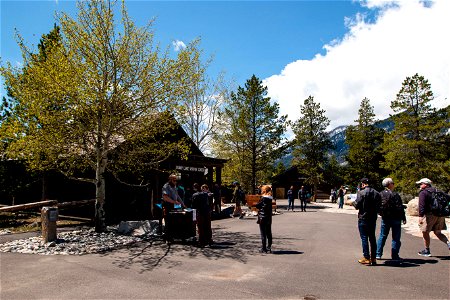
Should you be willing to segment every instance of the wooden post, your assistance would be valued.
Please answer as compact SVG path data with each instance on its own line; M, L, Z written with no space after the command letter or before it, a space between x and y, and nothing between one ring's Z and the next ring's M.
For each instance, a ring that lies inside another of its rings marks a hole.
M42 234L43 242L46 243L51 242L57 240L57 227L56 222L58 218L58 208L56 207L50 207L46 206L42 208L41 212Z

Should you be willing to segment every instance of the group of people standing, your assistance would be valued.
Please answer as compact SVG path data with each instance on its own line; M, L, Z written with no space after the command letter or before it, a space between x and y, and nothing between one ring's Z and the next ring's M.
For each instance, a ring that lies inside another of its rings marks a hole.
M215 185L214 192L210 192L208 185L204 184L200 186L198 183L194 183L192 187L192 195L188 197L188 204L187 206L177 191L177 177L175 174L171 174L168 179L168 182L162 187L163 211L163 217L165 220L165 234L167 235L171 228L169 228L170 224L167 220L168 214L178 205L183 208L191 208L196 210L196 219L199 237L198 246L202 247L213 244L211 224L211 214L212 210L220 210L220 201L218 205L217 203L220 199L220 189L218 185Z
M189 200L189 207L196 210L196 218L198 233L198 246L202 247L213 244L211 222L211 211L218 210L217 206L221 203L215 200L220 198L220 189L218 185L215 185L214 192L210 192L208 185L204 184L201 186L195 182L193 186L193 193ZM261 187L261 199L256 205L258 212L258 221L261 237L261 241L262 245L260 251L262 253L271 253L272 239L272 232L271 228L272 220L272 191L270 185L265 185ZM168 179L168 182L162 187L163 203L163 217L165 220L165 235L170 231L170 222L167 222L167 217L170 211L174 210L177 204L184 209L188 207L180 196L177 190L177 175L171 174ZM240 218L243 216L241 206L242 199L245 195L238 182L234 182L233 199L235 206L234 214Z
M301 186L301 187L297 194L297 199L299 199L300 203L300 207L302 212L306 212L307 199L311 196L309 194L306 190L304 186ZM289 211L290 210L294 211L294 202L295 198L294 193L294 186L291 186L287 193L288 202L288 206L287 210Z
M361 178L361 188L353 205L358 211L358 227L362 244L363 257L357 261L364 265L377 265L377 259L381 259L384 246L390 231L392 228L392 237L391 258L396 261L401 260L399 253L401 245L401 223L406 224L406 218L403 204L400 195L394 191L394 181L390 178L385 178L382 182L384 189L381 193L370 187L368 178ZM430 256L430 232L433 231L436 236L450 248L450 243L448 239L441 231L446 229L445 217L433 215L431 210L432 202L432 193L437 190L432 186L431 180L423 178L415 183L420 186L419 199L419 225L424 241L425 249L417 253L422 256ZM377 242L375 233L377 216L378 214L382 216L380 234Z
M339 198L339 200L338 208L343 210L344 202L344 197L347 191L346 189L343 185L337 190L333 188L331 192L331 199L332 203L336 203Z

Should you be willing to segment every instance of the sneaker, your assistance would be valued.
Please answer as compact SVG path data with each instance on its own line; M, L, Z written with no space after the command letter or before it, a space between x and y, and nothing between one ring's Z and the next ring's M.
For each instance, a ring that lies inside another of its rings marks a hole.
M447 242L448 248L450 251L450 241Z
M425 249L423 250L419 252L418 251L418 255L423 256L430 257L431 255L430 251L428 250L430 249Z
M401 257L397 256L396 257L392 257L392 259L390 260L395 261L402 261L403 259Z
M377 260L381 260L381 255L377 255L376 258Z
M360 264L369 265L371 264L371 260L367 258L361 258L363 259L359 259L358 261Z

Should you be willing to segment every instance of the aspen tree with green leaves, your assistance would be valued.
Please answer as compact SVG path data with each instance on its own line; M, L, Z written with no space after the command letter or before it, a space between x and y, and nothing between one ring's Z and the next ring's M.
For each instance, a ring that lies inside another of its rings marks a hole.
M385 155L384 167L388 170L395 181L397 187L405 193L413 195L417 193L415 182L421 178L426 177L432 180L434 184L446 189L450 188L450 164L449 107L440 111L431 106L434 96L429 82L423 76L416 74L411 77L407 77L403 82L402 86L396 97L391 103L391 107L395 113L392 117L394 124L394 130L385 136L383 147Z
M32 169L57 169L68 176L93 183L96 187L95 228L98 232L106 230L104 205L105 201L105 173L119 171L125 167L134 170L156 167L171 155L186 155L188 150L186 144L176 140L158 146L162 137L168 134L175 125L171 113L183 98L191 94L191 89L203 75L203 70L197 68L200 54L197 48L198 42L194 42L173 56L168 50L162 51L154 42L154 35L151 22L145 27L137 28L128 15L124 1L117 10L117 1L78 1L78 16L76 20L65 13L58 14L58 24L61 29L61 42L46 45L43 58L39 58L19 37L19 43L23 56L23 68L14 67L9 63L0 69L7 88L15 102L7 121L1 124L1 139L6 145L5 153L8 157L24 159ZM120 17L116 19L116 11L120 11Z
M359 116L355 121L357 124L348 127L346 131L346 143L349 145L349 149L347 157L348 165L347 182L358 182L358 180L364 177L368 177L373 187L381 187L383 172L380 165L383 159L381 148L384 133L383 129L379 128L375 126L375 116L373 108L370 104L370 100L368 98L364 98L361 102L360 107L358 112Z
M294 124L292 129L295 135L294 145L293 149L294 161L297 165L300 174L306 177L305 182L313 186L313 190L315 195L317 194L317 188L320 183L324 181L324 173L327 161L327 156L328 150L332 148L332 144L329 136L326 130L331 121L325 115L325 110L320 108L320 103L316 103L313 96L309 96L300 107L301 112L301 116Z

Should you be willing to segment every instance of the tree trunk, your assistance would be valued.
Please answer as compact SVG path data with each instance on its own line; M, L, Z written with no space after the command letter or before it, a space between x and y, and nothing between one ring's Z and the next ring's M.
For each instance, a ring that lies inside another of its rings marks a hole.
M95 215L95 232L102 232L106 231L106 224L104 207L105 199L105 179L104 175L106 168L107 159L103 157L98 160L97 164L96 175L96 192Z
M47 190L48 190L47 180L47 176L46 172L43 172L42 181L42 188L41 201L43 201L47 199L48 198L48 194Z

